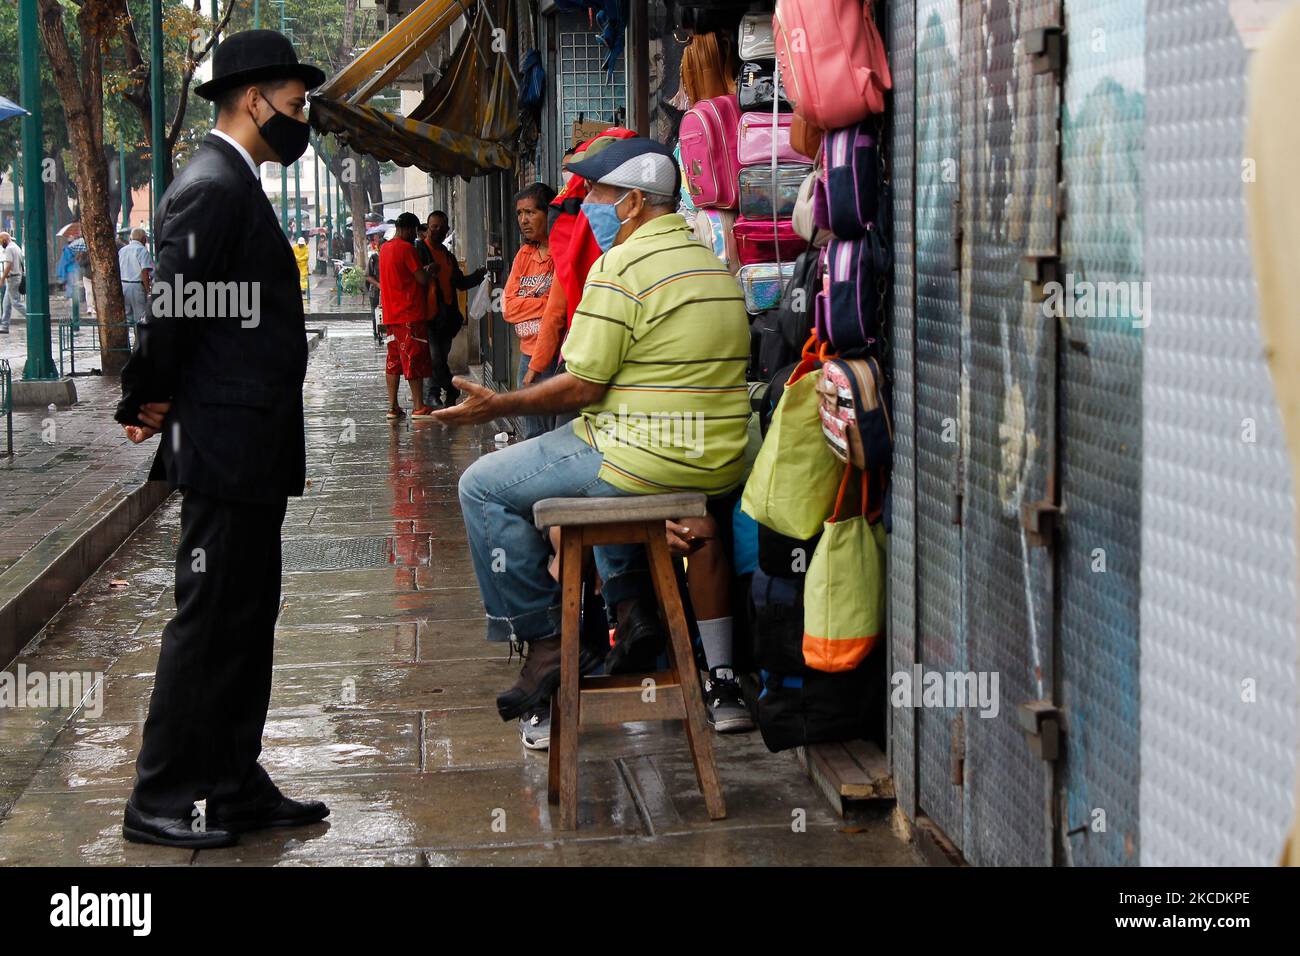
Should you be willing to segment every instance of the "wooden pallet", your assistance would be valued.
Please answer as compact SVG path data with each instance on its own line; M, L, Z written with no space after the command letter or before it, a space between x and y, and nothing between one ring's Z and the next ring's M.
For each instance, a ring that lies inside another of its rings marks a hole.
M818 744L795 748L796 757L811 779L825 795L837 813L842 817L857 804L867 801L895 800L895 791L887 759L876 745L866 741L854 741Z

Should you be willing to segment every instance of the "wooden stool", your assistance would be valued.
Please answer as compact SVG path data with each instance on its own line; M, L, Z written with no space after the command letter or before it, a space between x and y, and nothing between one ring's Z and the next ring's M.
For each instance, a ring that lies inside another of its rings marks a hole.
M548 801L560 804L559 829L576 829L578 752L579 731L594 726L650 720L683 720L700 790L711 820L725 818L725 807L713 754L694 656L664 526L665 520L706 515L706 497L696 492L637 496L594 498L550 498L536 502L533 513L536 526L560 528L560 571L562 591L561 680L552 704L548 789ZM592 545L644 544L657 597L667 623L669 671L582 678L579 671L580 619L584 589L589 597L594 594ZM647 678L653 681L652 699L645 700Z

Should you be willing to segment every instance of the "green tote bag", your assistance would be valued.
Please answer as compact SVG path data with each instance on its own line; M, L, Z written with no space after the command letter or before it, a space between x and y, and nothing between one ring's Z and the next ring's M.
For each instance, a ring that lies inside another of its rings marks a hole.
M817 385L822 373L813 367L820 359L813 347L815 339L811 338L804 348L801 361L792 373L776 408L742 495L741 509L763 525L794 539L807 539L816 535L835 504L836 492L846 466L837 459L822 436Z

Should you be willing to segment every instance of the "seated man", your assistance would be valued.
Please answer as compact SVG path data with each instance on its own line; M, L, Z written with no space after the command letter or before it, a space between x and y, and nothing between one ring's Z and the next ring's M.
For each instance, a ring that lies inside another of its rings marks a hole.
M635 138L615 142L589 159L568 166L593 185L582 207L604 254L593 264L562 355L567 370L551 379L502 394L458 378L466 397L460 405L433 414L445 424L470 424L500 417L582 411L573 423L481 458L464 473L458 486L473 562L487 613L489 640L517 640L531 645L518 682L496 699L502 719L527 716L547 701L559 680L560 589L547 570L548 542L532 522L533 505L542 498L615 496L690 491L720 496L742 481L749 405L744 374L748 356L748 323L742 295L733 277L704 246L694 241L684 220L675 211L679 175L670 150L649 139ZM606 661L611 674L650 669L664 642L642 547L620 546L595 549L605 603L616 611L618 641ZM585 649L580 660L585 673L600 665Z

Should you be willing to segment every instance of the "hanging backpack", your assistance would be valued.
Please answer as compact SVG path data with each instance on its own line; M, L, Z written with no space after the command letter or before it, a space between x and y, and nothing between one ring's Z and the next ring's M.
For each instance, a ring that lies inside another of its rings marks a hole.
M758 314L751 327L758 339L756 364L753 370L754 376L767 380L780 368L798 360L803 343L808 339L812 327L814 302L820 283L820 253L816 250L807 250L794 261L791 279L786 282L777 307Z
M778 80L775 74L775 59L765 61L748 61L743 63L737 85L737 96L741 111L763 111L771 114L774 107L789 114L792 108L786 97L784 82Z
M759 263L790 262L807 247L808 243L797 234L789 219L776 222L770 219L750 219L740 216L732 228L739 260L744 265Z
M733 209L739 204L737 184L740 168L737 153L737 136L740 114L734 95L726 95L708 99L698 103L682 117L679 132L682 165L690 193L697 207Z
M681 85L692 105L711 99L735 94L734 70L728 67L730 53L729 41L720 41L716 33L699 33L692 36L682 53L680 75Z
M818 227L829 230L839 239L856 239L864 234L869 224L876 221L880 212L882 172L880 155L875 139L866 130L864 123L829 132L823 142L822 173L815 187L813 206L814 221Z
M775 58L775 48L773 40L771 15L762 13L755 13L742 16L739 31L738 54L743 61Z
M874 21L872 0L778 0L773 19L774 42L786 93L796 112L826 131L854 124L871 114L884 112L884 94L892 85L886 51Z
M738 160L742 167L758 165L769 166L773 158L773 139L776 140L776 163L781 164L811 165L813 159L802 154L793 148L790 141L792 114L776 114L776 124L773 123L773 114L769 111L763 112L746 112L741 114L738 126L737 138Z
M706 208L697 210L694 225L694 235L703 244L707 246L734 275L740 267L733 232L736 216L732 210Z
M836 457L860 470L876 473L887 472L892 462L893 430L885 393L884 378L877 358L869 357L854 359L828 359L823 365L823 375L817 386L821 401L819 409L823 435Z
M848 353L869 348L879 337L883 319L879 284L889 280L890 257L877 229L871 227L861 239L847 240L833 239L827 246L827 270L823 290L818 294L814 314L814 328L819 341L829 343L837 352Z
M739 206L740 215L753 219L792 219L801 187L812 167L805 164L781 164L774 168L770 166L754 166L743 168L738 178Z
M819 173L813 169L800 185L791 216L792 224L798 234L818 249L825 247L834 236L828 229L816 227L814 210L814 197L817 183L820 179Z

